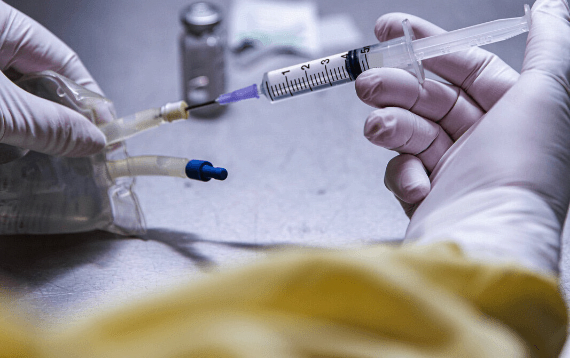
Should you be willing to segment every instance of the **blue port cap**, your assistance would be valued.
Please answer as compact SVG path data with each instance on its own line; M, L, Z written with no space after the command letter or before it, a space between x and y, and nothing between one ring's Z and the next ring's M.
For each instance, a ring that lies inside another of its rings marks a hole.
M187 163L185 170L186 174L189 178L206 182L213 178L217 180L225 180L229 174L225 168L220 168L214 167L210 162L201 160L192 160Z

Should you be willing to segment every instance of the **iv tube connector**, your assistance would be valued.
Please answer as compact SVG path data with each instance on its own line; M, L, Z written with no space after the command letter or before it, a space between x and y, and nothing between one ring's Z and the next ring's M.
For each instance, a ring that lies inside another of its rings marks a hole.
M168 103L159 108L148 109L116 120L102 125L98 128L104 133L108 145L122 141L138 133L158 126L167 122L169 123L179 119L188 119L188 113L186 110L187 104L183 101L172 103Z
M160 116L163 120L168 122L172 122L179 119L188 119L189 116L187 110L186 112L187 104L184 100L172 103L168 103L164 105L160 108Z
M145 176L169 176L187 178L198 180L206 182L213 178L219 180L225 180L228 174L226 169L213 167L210 162L199 160L190 160L183 158L156 156L138 156L119 160L106 162L107 170L112 180L120 177Z

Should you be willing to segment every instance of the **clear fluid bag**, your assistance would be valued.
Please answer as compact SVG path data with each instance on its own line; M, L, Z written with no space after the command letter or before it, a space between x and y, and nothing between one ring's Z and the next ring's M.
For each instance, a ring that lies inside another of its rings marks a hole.
M123 177L112 180L107 170L106 161L123 159L127 157L126 147L122 141L106 147L102 152L92 156L80 158L70 158L53 156L31 151L19 159L0 165L0 234L50 234L83 232L95 230L102 230L124 235L137 235L145 232L144 217L133 189L134 177ZM33 94L66 106L79 112L98 125L116 119L112 102L101 96L52 71L45 71L39 73L27 75L16 82L23 89Z

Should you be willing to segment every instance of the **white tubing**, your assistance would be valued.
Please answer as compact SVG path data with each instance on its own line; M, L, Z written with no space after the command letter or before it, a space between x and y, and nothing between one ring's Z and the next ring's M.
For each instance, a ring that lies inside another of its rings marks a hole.
M112 179L127 176L169 176L187 178L185 171L185 168L189 160L184 158L180 158L160 156L140 156L114 161L110 161L106 163L109 174Z
M175 103L168 103L160 108L149 109L121 118L109 123L103 124L99 129L106 135L107 145L110 145L126 139L140 132L156 127L165 122L171 122L178 119L188 119L188 111L186 111L187 104L183 100Z

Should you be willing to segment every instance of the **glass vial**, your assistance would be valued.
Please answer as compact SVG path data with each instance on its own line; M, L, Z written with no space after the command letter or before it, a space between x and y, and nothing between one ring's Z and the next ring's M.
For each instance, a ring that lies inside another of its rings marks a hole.
M185 30L181 38L180 44L182 57L182 72L184 99L190 106L214 100L225 91L225 63L224 59L226 43L225 30L222 25L222 13L218 7L211 3L202 1L193 3L182 10L181 15L181 20ZM224 111L225 106L214 104L209 106L191 111L191 116L209 118L216 117Z

